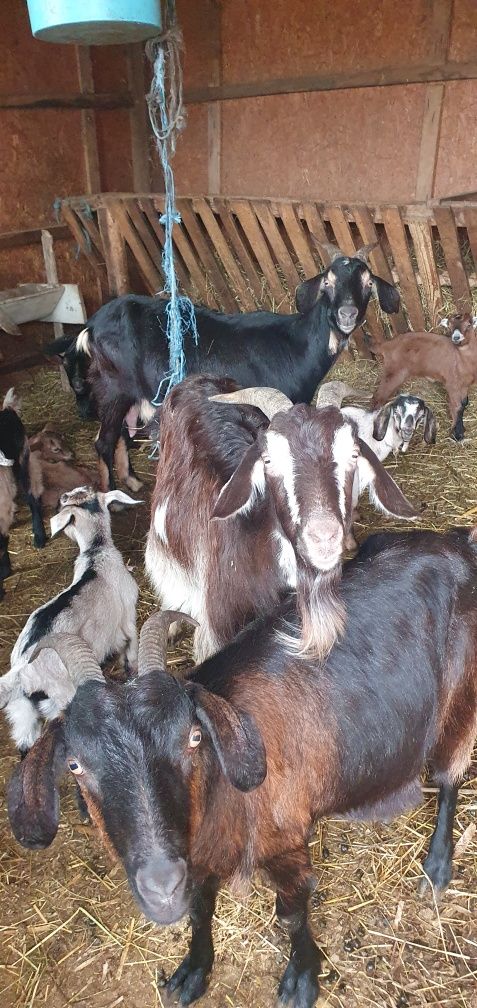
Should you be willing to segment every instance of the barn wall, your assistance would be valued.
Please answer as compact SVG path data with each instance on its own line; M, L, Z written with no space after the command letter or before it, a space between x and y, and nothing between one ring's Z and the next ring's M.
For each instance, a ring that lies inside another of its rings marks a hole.
M0 233L47 226L55 223L54 199L87 191L80 110L51 109L2 109L2 164L0 174ZM25 0L2 0L2 58L0 62L0 95L11 96L79 93L79 86L75 47L54 45L36 41L31 34ZM129 113L127 108L93 112L96 125L99 158L100 188L104 190L131 190L133 186ZM20 248L0 250L0 290L21 282L45 280L41 247L37 244ZM97 306L99 298L96 275L83 257L77 258L76 242L65 240L55 242L59 279L80 283L89 311ZM95 90L117 92L127 89L126 49L119 47L96 47L91 50Z
M211 181L219 175L221 192L234 195L309 198L347 202L355 200L408 202L418 199L442 196L475 189L477 79L445 83L418 83L266 95L189 105L189 127L180 142L176 158L177 186L184 195L212 191ZM403 68L402 79L412 78L424 65L475 60L477 9L474 0L386 0L363 0L359 5L340 0L311 3L307 0L221 0L205 0L200 4L179 0L179 15L185 35L185 87L191 93L210 85L240 85L254 83L257 92L270 81L317 75L336 76L374 69L386 76L390 69Z

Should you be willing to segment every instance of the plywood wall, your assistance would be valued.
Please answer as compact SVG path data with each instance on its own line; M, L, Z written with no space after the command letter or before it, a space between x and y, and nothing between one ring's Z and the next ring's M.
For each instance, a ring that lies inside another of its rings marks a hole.
M262 196L349 201L407 202L477 189L477 80L403 84L296 93L259 95L272 82L317 76L337 76L375 70L383 75L402 70L401 80L415 80L426 66L475 62L477 54L477 5L474 0L396 0L363 0L359 3L340 0L204 0L200 3L180 0L179 13L187 46L184 58L186 91L193 94L208 86L254 85L255 96L213 103L189 103L189 126L180 143L176 158L177 185L182 194L209 192L215 179L223 193L241 196Z

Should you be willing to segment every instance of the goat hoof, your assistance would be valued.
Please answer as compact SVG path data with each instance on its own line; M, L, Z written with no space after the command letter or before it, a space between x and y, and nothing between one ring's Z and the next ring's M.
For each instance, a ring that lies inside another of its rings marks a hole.
M451 432L451 437L456 441L462 441L464 438L464 428L462 427L455 427Z
M199 998L205 993L208 983L208 973L210 972L211 964L205 967L197 963L192 956L188 954L168 982L165 988L165 993L170 1004L178 1000L181 1005L188 1005Z
M424 896L431 885L436 896L438 896L446 890L451 880L452 874L452 863L444 859L432 858L423 862L424 876L419 883L418 892L420 896Z
M294 964L290 962L287 967L278 988L278 1001L277 1008L282 1008L286 1005L289 1008L313 1008L317 999L319 992L319 985L316 976L316 970L312 968L306 969L299 973Z
M41 534L43 535L35 535L34 538L34 544L36 548L40 549L44 548L47 542L47 538L45 533Z

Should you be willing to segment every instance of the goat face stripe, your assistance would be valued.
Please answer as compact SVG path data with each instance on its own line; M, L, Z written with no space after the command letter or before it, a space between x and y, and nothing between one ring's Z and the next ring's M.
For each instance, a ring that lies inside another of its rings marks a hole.
M298 500L296 495L295 486L295 477L294 462L289 443L285 436L274 431L269 431L266 436L266 440L268 452L270 459L271 473L282 478L289 509L292 520L295 526L300 523L300 516Z
M333 438L332 451L335 466L336 480L338 491L339 505L342 519L346 522L346 505L345 492L346 476L350 468L355 442L354 436L350 427L346 424L338 428Z

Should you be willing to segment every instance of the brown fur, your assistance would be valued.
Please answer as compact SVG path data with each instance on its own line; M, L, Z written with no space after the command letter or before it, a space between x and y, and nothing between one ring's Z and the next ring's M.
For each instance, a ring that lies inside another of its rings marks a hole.
M458 328L464 337L464 342L455 346L447 336L429 332L408 332L382 344L376 350L376 355L383 365L380 380L373 398L373 408L380 406L390 400L408 380L419 377L435 380L443 384L447 393L449 414L454 428L458 420L459 413L472 385L477 381L477 333L472 324L472 317L468 314L456 316L449 319L449 331Z
M96 471L76 463L72 454L62 436L52 429L52 425L47 424L41 431L29 439L30 451L29 468L31 485L34 496L41 497L42 504L45 508L56 509L62 494L83 485L98 486L99 479Z

